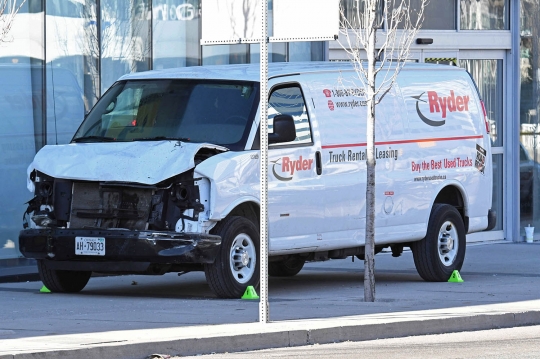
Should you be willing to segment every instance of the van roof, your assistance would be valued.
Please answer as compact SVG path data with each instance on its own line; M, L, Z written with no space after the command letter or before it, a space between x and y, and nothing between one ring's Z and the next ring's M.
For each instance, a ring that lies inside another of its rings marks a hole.
M259 63L251 64L214 65L164 69L162 70L155 70L133 73L122 76L119 80L146 79L215 79L232 80L259 81L260 77ZM341 62L288 62L270 63L268 73L269 78L293 75L304 73L349 71L353 70L351 62L345 61ZM444 71L465 71L461 68L447 65L440 65L420 63L407 63L403 69L404 71L413 70L418 70L427 71L431 70Z

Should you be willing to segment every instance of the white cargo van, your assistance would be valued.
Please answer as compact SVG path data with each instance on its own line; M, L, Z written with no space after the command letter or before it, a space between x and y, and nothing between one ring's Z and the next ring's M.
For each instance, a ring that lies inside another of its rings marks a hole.
M36 195L28 204L26 229L20 232L19 243L23 256L36 259L43 283L53 292L77 292L84 288L93 272L155 274L204 270L211 289L218 297L239 298L247 286L259 284L259 68L255 64L186 68L136 73L124 76L109 89L85 119L69 144L43 147L29 168L29 189ZM485 112L474 82L465 70L449 66L406 64L396 84L377 107L376 136L376 252L389 247L395 257L400 255L404 247L411 247L419 274L427 281L444 281L463 265L467 234L493 228L491 151ZM364 255L365 234L366 104L364 94L349 63L272 63L269 72L269 272L275 276L293 276L301 270L305 262Z

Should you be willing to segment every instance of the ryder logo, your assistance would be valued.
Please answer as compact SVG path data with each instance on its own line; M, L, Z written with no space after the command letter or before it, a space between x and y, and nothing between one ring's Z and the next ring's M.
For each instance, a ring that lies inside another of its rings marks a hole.
M469 111L468 105L470 100L469 96L456 96L452 89L449 96L441 96L435 91L427 91L427 100L421 99L425 92L417 96L410 96L416 100L416 110L418 115L422 121L431 126L441 126L445 124L445 119L450 112L464 112ZM429 107L430 116L432 119L434 115L440 116L443 120L434 120L427 117L420 109L419 102L428 103Z
M276 178L281 181L291 181L295 172L308 171L312 169L313 165L313 159L305 159L301 156L296 160L292 159L289 157L284 157L271 162L273 163L272 170L273 173ZM281 160L281 164L279 163ZM280 172L281 174L277 173Z
M328 107L332 112L334 109L334 104L332 100L328 100Z

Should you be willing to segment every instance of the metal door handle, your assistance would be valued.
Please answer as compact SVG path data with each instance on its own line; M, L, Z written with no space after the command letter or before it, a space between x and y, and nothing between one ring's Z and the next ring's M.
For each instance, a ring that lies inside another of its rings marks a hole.
M317 175L321 175L322 173L322 158L321 153L322 152L318 151L316 153L316 171Z

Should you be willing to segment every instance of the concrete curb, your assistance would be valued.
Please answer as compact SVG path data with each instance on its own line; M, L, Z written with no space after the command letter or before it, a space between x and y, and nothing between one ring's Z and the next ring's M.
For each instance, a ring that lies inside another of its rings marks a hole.
M540 325L540 300L523 302L486 305L481 306L383 314L265 323L252 323L125 331L0 340L0 359L52 359L78 357L92 359L115 358L143 359L154 353L182 356L202 354L232 352L282 347L288 347L349 341L357 341L454 332L483 330L533 325Z

